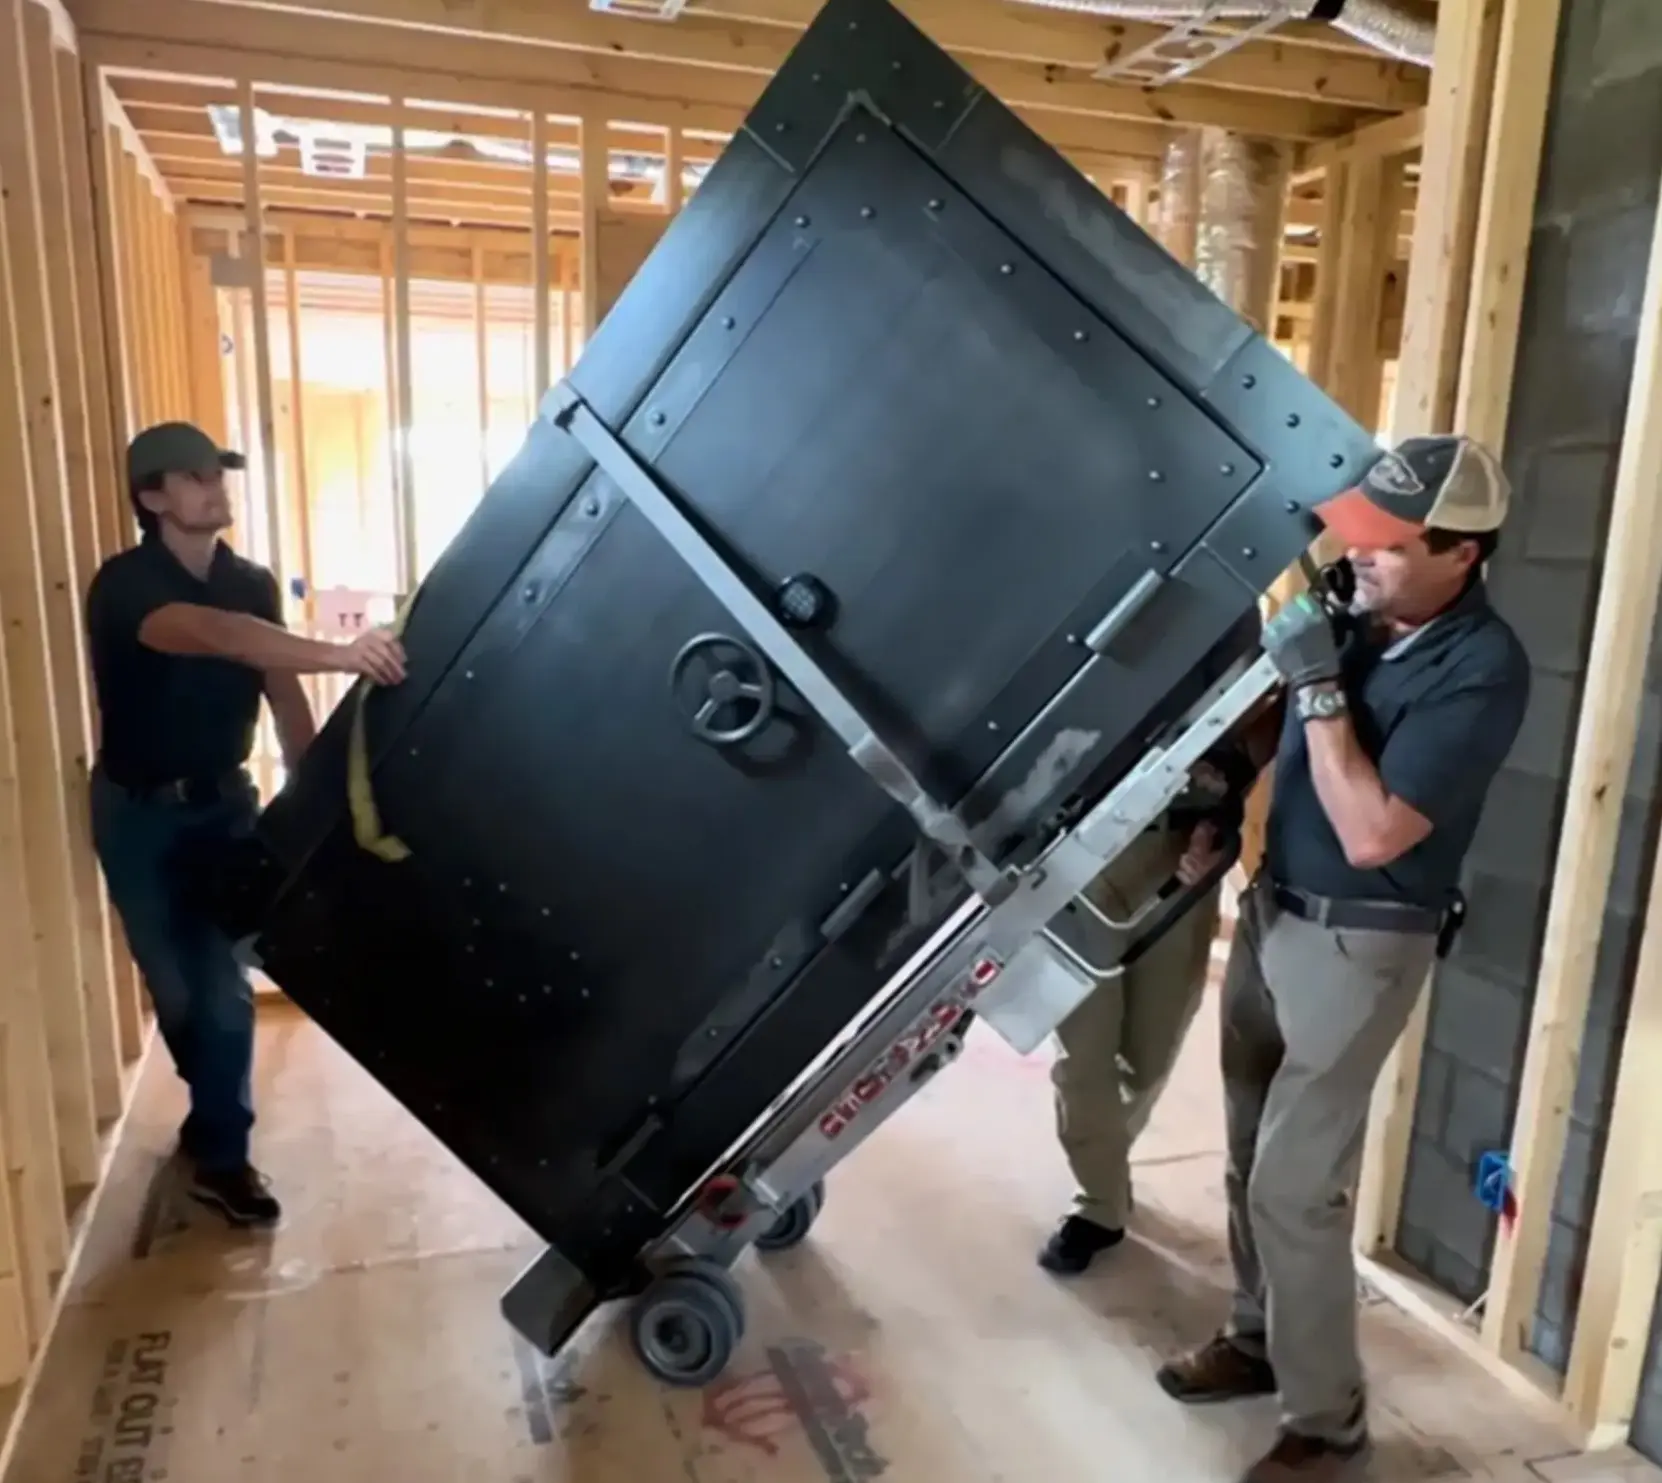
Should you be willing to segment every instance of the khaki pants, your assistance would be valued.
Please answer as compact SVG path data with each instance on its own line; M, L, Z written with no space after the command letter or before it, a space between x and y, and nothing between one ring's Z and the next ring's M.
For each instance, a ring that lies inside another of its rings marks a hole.
M1360 1427L1365 1393L1357 1336L1357 1284L1352 1245L1353 1201L1372 1091L1385 1060L1410 1016L1434 957L1434 935L1325 928L1277 909L1261 876L1243 895L1221 998L1221 1057L1227 1113L1229 1241L1236 1283L1230 1331L1242 1348L1268 1357L1277 1375L1285 1424L1308 1435L1344 1442Z
M1124 1229L1131 1209L1130 1153L1165 1085L1203 995L1219 914L1219 888L1195 904L1149 952L1122 975L1104 980L1056 1030L1061 1049L1052 1069L1058 1136L1079 1189L1077 1212L1107 1229ZM1175 830L1146 833L1086 889L1089 899L1107 914L1123 921L1171 876L1187 845L1187 836Z

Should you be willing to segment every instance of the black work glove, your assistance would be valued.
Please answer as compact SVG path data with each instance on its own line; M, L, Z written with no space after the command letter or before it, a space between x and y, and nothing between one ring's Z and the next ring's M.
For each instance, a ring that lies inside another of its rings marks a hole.
M1262 647L1292 690L1296 690L1312 684L1339 679L1341 673L1339 641L1333 622L1320 602L1310 592L1303 592L1283 606L1263 627Z

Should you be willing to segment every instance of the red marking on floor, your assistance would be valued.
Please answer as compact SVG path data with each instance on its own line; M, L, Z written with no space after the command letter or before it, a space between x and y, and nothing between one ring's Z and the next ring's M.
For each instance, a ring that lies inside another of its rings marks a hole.
M733 1441L752 1447L771 1457L779 1454L778 1438L801 1424L776 1371L771 1368L719 1381L705 1392L702 1423L705 1428L721 1433ZM830 1367L839 1396L851 1410L870 1400L870 1386L845 1360L836 1360Z

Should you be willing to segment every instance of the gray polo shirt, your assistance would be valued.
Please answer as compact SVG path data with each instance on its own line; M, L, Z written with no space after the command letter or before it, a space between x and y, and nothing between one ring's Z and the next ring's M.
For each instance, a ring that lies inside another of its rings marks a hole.
M1266 843L1266 869L1277 883L1325 897L1403 902L1441 910L1456 890L1490 784L1518 735L1530 693L1528 658L1512 629L1491 607L1479 580L1448 611L1393 644L1373 635L1352 637L1343 655L1343 682L1361 746L1379 769L1385 788L1431 821L1432 831L1420 844L1385 867L1363 871L1350 864L1314 788L1303 724L1290 705L1278 755Z

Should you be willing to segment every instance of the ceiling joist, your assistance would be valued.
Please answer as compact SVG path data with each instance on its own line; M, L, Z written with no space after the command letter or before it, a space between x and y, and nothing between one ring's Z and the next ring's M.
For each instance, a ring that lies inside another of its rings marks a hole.
M236 106L239 84L254 85L256 106L277 124L278 151L261 165L267 204L277 211L323 211L332 222L390 214L390 128L397 99L410 128L445 136L411 151L407 176L415 219L517 229L525 225L532 190L528 159L502 158L504 141L529 150L532 113L546 117L555 230L578 209L575 168L583 121L604 123L614 162L611 197L625 208L655 209L656 179L674 130L680 157L696 173L718 156L821 6L821 0L691 0L671 23L600 12L579 0L72 0L85 58L104 70L127 118L179 200L224 209L241 202L242 173L232 128L224 139L209 110ZM1319 225L1326 167L1342 161L1418 147L1428 71L1383 55L1329 26L1296 23L1253 37L1179 81L1156 87L1095 77L1093 72L1165 35L1166 25L1008 0L894 0L909 17L1104 190L1157 187L1157 163L1179 130L1204 124L1291 144L1296 183L1286 222L1294 237ZM305 165L315 148L333 149L344 174L321 174ZM1240 23L1212 22L1207 32L1238 32Z
M386 25L553 47L608 57L627 57L773 75L819 7L816 0L795 0L768 23L747 22L721 12L724 6L689 7L671 24L597 12L577 4L549 5L527 0L504 0L487 7L458 6L454 0L211 0L232 8L348 18ZM965 0L898 0L899 7L944 48L963 59L989 59L1074 71L1087 78L1096 67L1156 42L1168 29L1160 24ZM1389 112L1424 105L1428 88L1425 71L1375 54L1269 44L1243 47L1208 64L1202 82L1211 86Z
M733 131L759 96L769 73L458 33L346 17L330 18L215 0L79 0L78 17L88 55L122 71L216 76L227 80L330 88L360 96L400 94L437 101L607 116L644 123ZM1185 81L1155 89L1095 80L1085 70L970 54L963 62L978 82L1019 111L1042 119L1041 130L1079 136L1097 121L1131 120L1160 125L1208 125L1292 141L1332 138L1390 111ZM673 30L680 25L631 21L629 27ZM383 0L339 0L339 6L379 3Z

